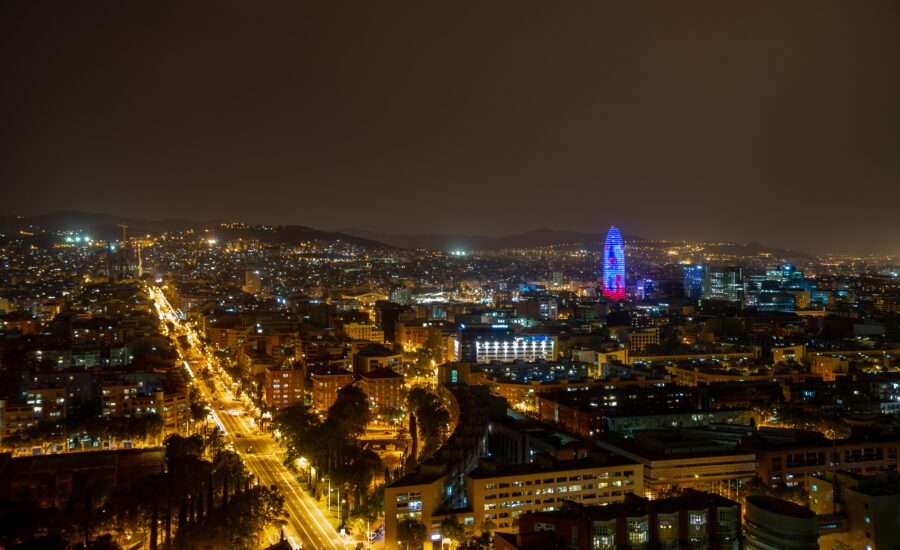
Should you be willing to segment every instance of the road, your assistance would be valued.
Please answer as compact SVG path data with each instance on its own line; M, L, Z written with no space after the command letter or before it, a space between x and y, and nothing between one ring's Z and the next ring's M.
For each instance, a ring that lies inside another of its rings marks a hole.
M208 383L189 368L193 384L210 404L211 417L223 432L226 443L230 443L241 457L249 470L263 485L276 485L285 500L285 507L289 515L287 523L284 527L285 536L294 548L325 550L344 550L347 546L322 513L313 500L300 486L293 475L278 458L278 445L269 434L258 430L252 419L245 414L244 403L234 397L223 381L216 368L212 368L213 376ZM175 336L185 335L189 345L184 350L179 346L179 352L186 364L215 365L215 358L204 353L194 329L179 319L174 310L158 287L150 287L148 291L152 300L156 303L162 323L171 322L175 328ZM274 541L278 537L269 532L267 538Z

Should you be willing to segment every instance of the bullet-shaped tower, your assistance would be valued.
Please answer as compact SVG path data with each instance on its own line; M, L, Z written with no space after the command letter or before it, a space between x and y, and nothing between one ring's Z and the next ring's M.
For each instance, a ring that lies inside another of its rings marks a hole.
M613 300L621 301L625 299L625 255L623 238L619 230L614 226L607 232L603 253L603 295Z

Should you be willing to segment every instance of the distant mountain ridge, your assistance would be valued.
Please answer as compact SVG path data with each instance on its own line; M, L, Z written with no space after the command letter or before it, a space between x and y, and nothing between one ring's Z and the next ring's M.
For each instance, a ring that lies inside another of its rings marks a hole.
M223 227L220 220L195 221L178 218L152 220L78 211L58 211L46 214L24 217L0 216L0 231L41 230L52 232L71 231L83 231L97 240L115 240L121 237L120 223L128 225L128 234L152 234L190 230L210 230L211 236L232 237L241 236L268 239L274 242L329 241L342 241L370 248L392 247L412 250L423 249L448 251L455 250L494 250L536 248L551 246L579 247L597 251L603 244L606 230L591 233L543 228L527 232L499 237L456 234L398 234L384 233L355 228L326 231L299 225L270 225L265 230L251 227ZM814 259L813 255L804 252L767 246L756 242L706 245L710 251L749 256L767 253L779 258ZM635 235L623 235L625 243L643 240Z
M399 248L414 249L453 250L495 250L544 247L549 246L578 246L595 249L603 245L605 232L591 233L555 230L543 228L523 233L499 237L491 237L475 235L449 234L394 234L374 232L357 228L341 228L341 233L379 241ZM638 240L639 237L625 235L626 240Z
M489 250L520 249L556 246L581 247L590 250L598 250L604 245L606 230L591 233L572 231L562 231L543 228L528 232L500 237L490 237L474 235L446 234L395 234L375 232L357 228L341 228L341 233L374 240L393 246L406 249L457 250ZM813 255L800 251L767 246L757 242L744 243L708 244L707 250L749 257L764 254L770 254L776 258L807 260L815 259ZM641 237L627 234L622 236L626 243L645 240ZM659 246L668 246L660 241Z
M0 229L7 230L26 230L30 228L34 228L52 232L63 231L78 231L91 232L95 238L103 240L115 238L121 235L120 223L128 225L128 233L158 233L166 231L179 231L217 225L220 222L199 222L175 218L171 218L160 220L147 220L106 214L64 210L39 215L23 217L16 217L6 216L0 217Z
M368 239L335 232L322 231L312 228L296 225L274 226L268 231L246 227L227 228L222 226L223 221L195 221L177 218L170 218L159 220L152 220L77 211L58 211L51 213L26 217L16 217L6 216L0 217L0 231L14 231L39 229L50 232L81 231L97 240L115 240L120 238L122 231L120 224L127 224L127 235L154 234L191 230L210 230L210 236L249 237L269 237L272 241L283 242L296 242L316 240L327 241L343 241L371 248L382 248L387 245Z

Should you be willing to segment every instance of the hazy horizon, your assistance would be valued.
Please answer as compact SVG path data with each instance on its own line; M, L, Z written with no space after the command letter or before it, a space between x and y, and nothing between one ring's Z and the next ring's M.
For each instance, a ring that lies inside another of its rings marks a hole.
M84 4L52 1L0 3L0 118L0 187L6 210L41 213L60 209L104 211L145 218L238 219L254 223L299 224L325 229L353 226L384 233L514 234L545 226L592 233L614 223L630 234L677 240L763 242L797 250L900 253L900 74L888 52L900 51L900 2L867 2L864 7L841 2L642 4L575 3L564 5L509 3L426 5L415 3L273 3L260 6L216 1Z

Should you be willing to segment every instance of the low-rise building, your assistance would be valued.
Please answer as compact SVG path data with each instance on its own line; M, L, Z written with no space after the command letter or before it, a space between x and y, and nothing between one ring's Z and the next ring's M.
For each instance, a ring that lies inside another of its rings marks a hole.
M86 500L85 487L103 487L111 491L126 486L143 477L160 472L164 465L164 449L156 448L47 455L43 456L12 457L8 454L0 454L0 500L17 502L23 495L42 508L66 509L70 507L80 510Z
M632 434L639 431L666 428L701 427L715 424L748 425L752 422L752 411L748 409L720 409L714 410L652 414L622 415L610 414L605 417L606 425L604 429L608 432L624 434Z
M416 319L405 321L395 321L395 337L394 342L403 346L406 351L414 351L419 348L426 347L429 342L430 327L428 322Z
M562 391L543 393L538 396L538 407L540 418L545 421L558 424L575 433L585 436L593 436L606 430L606 415L617 415L689 413L702 411L701 402L701 392L696 388L656 382L650 385L621 385L612 383L578 392Z
M479 529L490 528L499 532L515 532L517 520L523 513L559 510L565 501L573 501L588 505L597 505L621 502L628 494L643 494L643 465L632 460L600 453L584 459L566 460L556 460L546 456L539 457L533 463L513 465L501 465L488 460L482 461L479 467L467 476L467 501L472 510L472 520Z
M363 340L383 344L385 340L385 334L383 330L371 324L357 323L351 322L343 324L343 330L350 339L357 340Z
M820 548L870 548L877 550L895 548L898 540L898 519L900 515L900 473L893 471L881 471L871 475L864 475L839 470L826 471L823 476L812 479L810 494L810 508L821 517L834 518L832 523L836 528L833 534L822 530L820 521Z
M622 502L601 506L587 506L567 500L558 511L525 513L519 521L519 534L550 534L553 538L544 542L543 548L550 548L554 544L580 550L613 550L621 548L704 548L712 550L740 549L741 527L741 508L738 502L713 494L686 489L680 496L651 500L634 495L627 496ZM498 534L493 547L497 550L517 547L507 544L507 537Z
M34 406L21 401L0 400L0 436L4 442L11 436L18 432L35 426L40 420L35 416Z
M384 368L393 369L401 366L402 355L381 345L372 345L359 349L352 357L353 372L357 374L363 374L378 368Z
M296 364L288 359L280 366L266 369L264 395L266 407L272 410L276 410L288 407L296 403L303 403L306 395L306 369L302 368L302 364Z
M163 419L163 434L179 433L183 434L188 432L191 418L188 391L183 381L175 370L163 374L151 372L111 375L100 381L101 415L108 417L127 417L157 414Z
M671 489L675 486L710 492L729 498L737 498L741 484L756 475L756 458L753 453L741 450L735 445L720 442L694 434L684 433L674 429L642 432L635 438L629 439L614 435L601 435L596 442L602 448L644 465L644 496L651 498L658 496L662 491Z
M399 408L403 405L402 390L404 381L403 376L388 368L377 368L359 375L360 381L370 400L371 409L385 411Z
M749 550L818 550L818 527L815 513L809 509L791 502L767 496L753 495L746 498L744 522L745 536L744 549Z
M346 386L354 383L355 377L353 373L345 369L333 367L310 368L312 406L319 411L326 411L336 401L339 390Z
M743 439L742 446L745 451L753 453L756 458L758 477L769 483L784 483L789 486L801 486L809 492L812 476L822 476L828 471L836 468L854 473L871 475L880 470L898 470L898 453L900 449L900 437L853 437L831 441L818 432L775 428L761 428L756 435Z

